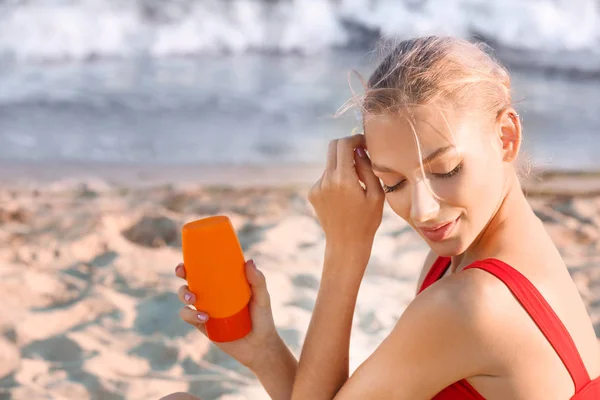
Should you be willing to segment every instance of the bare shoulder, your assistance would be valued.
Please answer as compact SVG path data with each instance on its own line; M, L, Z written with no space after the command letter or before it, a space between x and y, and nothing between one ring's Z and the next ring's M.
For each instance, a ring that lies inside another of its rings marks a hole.
M483 270L474 268L450 275L432 285L418 296L413 303L422 310L418 313L423 315L430 310L437 309L435 313L431 314L451 330L458 330L469 339L469 343L462 344L464 349L481 350L480 357L485 357L470 361L482 368L486 375L494 376L505 367L509 359L509 350L513 344L509 338L513 337L515 326L514 315L515 307L519 307L511 292L505 284L493 275Z
M420 273L417 283L416 292L417 294L421 287L425 278L433 265L438 256L431 250L430 250L426 257L422 267Z
M453 311L458 312L464 315L466 311L476 313L479 311L484 311L488 313L494 310L493 305L498 304L497 299L504 293L511 295L504 285L496 278L492 275L484 271L476 269L471 269L450 275L438 281L427 289L413 302L432 303L438 307L443 305L444 311Z
M473 268L450 275L438 281L419 296L420 300L415 299L412 303L437 303L444 304L444 307L456 307L456 311L473 316L480 312L487 317L492 317L494 309L499 313L504 312L499 307L506 303L498 300L503 299L509 301L514 300L510 291L503 282L491 274L481 269ZM431 250L426 257L417 283L417 293L438 256Z
M497 343L498 338L506 335L505 329L507 325L508 309L513 307L514 299L509 289L496 277L480 269L470 269L448 276L438 281L420 294L411 304L417 314L424 314L445 319L450 318L445 322L450 326L458 324L479 338L480 344Z
M491 324L487 321L494 321L496 315L493 298L497 286L493 279L476 270L467 270L438 281L426 289L410 303L389 335L372 355L357 370L336 398L342 400L354 398L373 399L385 398L410 399L429 399L445 387L461 379L476 376L497 376L501 370L498 359L502 352L498 343L500 320Z

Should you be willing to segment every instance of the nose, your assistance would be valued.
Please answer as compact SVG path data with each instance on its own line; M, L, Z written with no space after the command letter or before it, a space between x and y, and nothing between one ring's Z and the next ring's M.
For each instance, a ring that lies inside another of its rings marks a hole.
M419 179L413 186L411 208L411 220L418 224L423 223L436 217L440 210L440 206L438 201L428 186L426 179Z

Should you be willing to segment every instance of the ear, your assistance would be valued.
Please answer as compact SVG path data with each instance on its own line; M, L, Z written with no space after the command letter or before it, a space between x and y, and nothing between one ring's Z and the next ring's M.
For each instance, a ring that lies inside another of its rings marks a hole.
M501 112L498 117L497 122L499 129L498 133L502 149L503 161L507 162L511 162L515 160L519 153L521 145L521 138L522 128L519 115L511 106Z

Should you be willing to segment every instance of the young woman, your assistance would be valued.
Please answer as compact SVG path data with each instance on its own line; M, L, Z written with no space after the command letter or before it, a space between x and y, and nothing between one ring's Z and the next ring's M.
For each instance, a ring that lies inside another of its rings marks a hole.
M326 249L319 294L298 364L275 331L264 276L249 262L246 273L253 289L252 312L254 331L242 341L220 345L222 349L253 370L273 399L343 400L348 399L528 399L600 399L600 355L598 341L580 296L557 249L529 205L519 184L516 162L521 142L521 122L512 105L509 74L481 46L455 38L429 37L402 41L384 60L369 79L365 94L358 100L364 117L364 134L331 141L325 171L308 196L326 236ZM349 377L348 355L351 324L358 291L371 251L374 235L380 224L384 199L432 248L424 263L416 296L380 347ZM181 318L203 330L204 313L183 307ZM193 296L184 285L178 294L185 304L193 303ZM177 276L185 277L184 266L177 266ZM176 394L171 398L184 398L188 395Z

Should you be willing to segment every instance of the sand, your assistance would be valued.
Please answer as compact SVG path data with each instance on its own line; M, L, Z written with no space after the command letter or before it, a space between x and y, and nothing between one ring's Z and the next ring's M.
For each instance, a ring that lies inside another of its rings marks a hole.
M176 391L188 391L207 399L268 399L251 373L224 354L199 333L178 319L180 304L174 292L183 282L174 276L174 266L181 261L179 230L184 222L214 214L228 214L236 228L247 258L253 258L267 277L273 301L275 318L279 331L292 350L298 355L316 298L324 246L323 235L305 197L315 174L315 169L290 168L269 179L259 170L233 168L224 175L200 169L197 177L167 171L156 175L149 168L142 177L136 170L121 174L107 171L95 175L72 168L70 174L50 169L33 171L17 166L0 174L0 399L151 399ZM526 185L533 206L557 244L592 316L596 331L600 336L600 179L594 174L546 174L544 182L534 180ZM351 369L355 368L377 347L414 296L417 274L427 251L425 244L387 207L358 300L351 345Z

